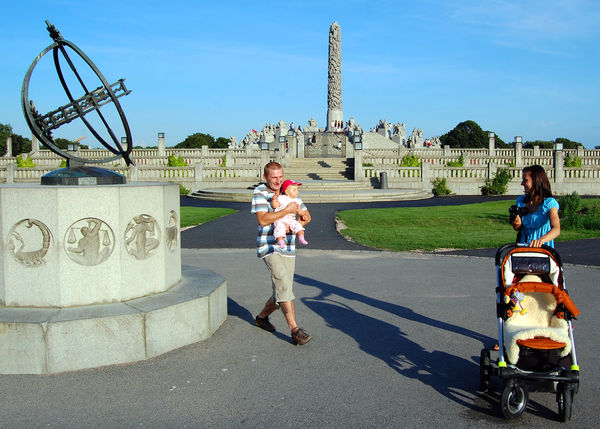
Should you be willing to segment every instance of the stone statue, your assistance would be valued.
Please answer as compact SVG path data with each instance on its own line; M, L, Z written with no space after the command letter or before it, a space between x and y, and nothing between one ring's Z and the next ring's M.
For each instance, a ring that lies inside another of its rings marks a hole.
M341 64L341 40L340 27L336 21L331 26L329 32L329 54L328 77L328 109L342 109L342 87Z
M230 136L230 140L228 144L228 148L238 148L238 144L237 137L235 136Z
M355 128L356 130L357 125L353 117L351 117L347 123L348 129L350 132L354 132Z
M305 128L304 131L307 132L318 132L319 130L317 121L316 121L313 116L308 122L308 124Z
M404 139L406 138L405 123L401 122L403 123L398 123L393 126L393 130L392 135L395 136L399 136Z
M414 128L408 140L408 147L411 148L422 148L423 146L423 130Z
M331 26L329 32L329 51L328 74L328 103L326 131L331 132L340 132L343 127L342 92L341 55L341 38L340 27L336 21Z
M272 124L266 124L263 128L261 132L260 141L267 142L272 142L274 141L275 131L275 126Z
M242 145L244 146L254 144L258 144L260 140L260 134L255 130L250 131L252 132L247 133L247 134L242 141Z
M295 130L297 134L297 141L300 143L304 143L304 135L302 130L300 126L298 126L296 130Z

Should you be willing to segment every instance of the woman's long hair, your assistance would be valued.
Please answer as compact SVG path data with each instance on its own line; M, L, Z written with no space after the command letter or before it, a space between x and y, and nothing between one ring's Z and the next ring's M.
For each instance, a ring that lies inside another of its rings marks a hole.
M546 198L554 196L552 194L550 183L543 167L539 165L534 165L523 168L522 173L529 172L531 176L533 185L533 190L532 194L527 195L526 199L529 201L532 196L539 197L542 201Z

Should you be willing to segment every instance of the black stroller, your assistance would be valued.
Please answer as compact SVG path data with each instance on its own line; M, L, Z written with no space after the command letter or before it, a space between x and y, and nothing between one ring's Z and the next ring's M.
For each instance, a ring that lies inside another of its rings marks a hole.
M497 294L498 342L499 356L497 362L491 362L490 349L482 349L480 357L480 386L482 391L488 391L492 375L500 377L504 385L501 401L502 414L510 420L519 417L526 409L529 395L527 386L535 384L552 385L555 391L560 420L566 422L570 419L573 400L579 385L579 371L573 335L572 319L581 314L567 293L562 265L559 254L551 247L532 248L508 243L497 251L495 261L497 272Z

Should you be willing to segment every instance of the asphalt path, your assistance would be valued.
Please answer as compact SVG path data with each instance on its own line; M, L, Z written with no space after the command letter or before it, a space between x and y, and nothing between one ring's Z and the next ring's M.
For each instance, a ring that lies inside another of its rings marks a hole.
M354 209L398 207L432 207L446 205L461 205L491 201L506 200L508 209L510 202L516 200L516 196L489 197L479 196L453 196L449 197L436 197L422 200L366 203L337 203L309 204L312 219L307 237L310 249L331 250L376 250L346 240L337 232L335 222L336 213L341 210ZM206 224L182 232L182 248L255 248L256 230L256 216L250 213L250 203L234 203L207 201L186 197L181 197L181 206L212 207L221 207L237 209L237 213L223 217ZM572 241L557 241L555 245L564 263L594 266L600 266L600 239L588 239ZM435 253L469 256L494 257L497 248L461 250ZM314 240L309 239L313 236Z
M558 427L597 428L600 415L596 400L600 394L600 346L595 333L600 323L598 285L600 267L566 264L570 294L582 313L574 325L582 382L574 401L571 424L559 424L554 393L531 388L527 410L518 421L507 422L500 413L501 382L494 377L489 393L478 392L480 348L490 348L497 340L494 260L487 255L459 255L374 251L346 241L335 232L334 213L343 208L366 207L362 204L311 204L313 243L298 250L295 279L296 311L300 323L314 338L304 346L293 346L281 312L271 315L277 331L270 334L254 326L253 319L270 293L268 273L254 249L255 216L249 213L249 204L209 203L185 198L182 205L236 207L240 212L182 232L182 271L204 267L227 281L228 318L210 338L146 361L50 375L0 375L0 425L9 428L171 428L380 428L515 427L541 428ZM476 196L366 205L370 207L408 206L430 206L480 201Z

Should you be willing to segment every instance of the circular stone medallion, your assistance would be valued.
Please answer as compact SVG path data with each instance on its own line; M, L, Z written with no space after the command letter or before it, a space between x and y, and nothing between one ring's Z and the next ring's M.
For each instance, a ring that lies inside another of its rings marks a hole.
M84 218L77 221L70 226L65 234L64 243L65 250L70 259L81 265L90 266L98 265L107 259L112 254L115 244L115 240L113 231L106 223L99 219L95 218Z
M30 218L24 219L16 223L10 230L8 234L7 246L9 251L16 260L23 265L30 267L36 266L46 263L45 257L52 243L52 236L47 226L39 220Z
M147 259L158 247L160 243L160 228L157 222L152 216L145 214L141 214L134 217L127 225L124 235L124 241L127 252L139 260Z

